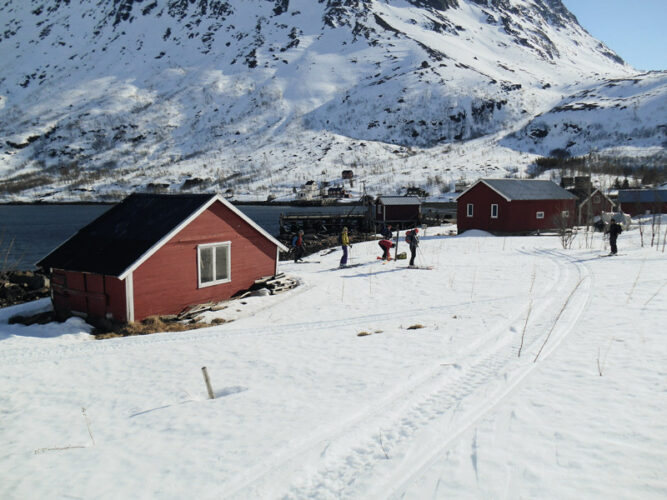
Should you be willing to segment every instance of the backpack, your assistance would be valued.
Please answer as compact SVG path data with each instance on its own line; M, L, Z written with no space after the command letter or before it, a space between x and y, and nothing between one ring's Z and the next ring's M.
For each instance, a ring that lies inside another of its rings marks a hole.
M405 232L405 242L407 243L411 243L413 239L413 231L411 230Z

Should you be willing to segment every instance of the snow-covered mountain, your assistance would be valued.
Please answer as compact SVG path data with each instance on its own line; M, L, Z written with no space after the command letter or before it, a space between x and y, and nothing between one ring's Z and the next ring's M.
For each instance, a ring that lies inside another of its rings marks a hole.
M586 154L592 149L620 154L665 156L667 129L667 72L638 73L585 31L558 0L117 0L4 0L0 12L0 199L47 199L115 197L140 189L230 189L257 198L292 194L292 188L310 179L338 181L341 170L351 168L370 193L394 193L404 185L426 185L432 193L446 190L457 179L520 173L540 154Z

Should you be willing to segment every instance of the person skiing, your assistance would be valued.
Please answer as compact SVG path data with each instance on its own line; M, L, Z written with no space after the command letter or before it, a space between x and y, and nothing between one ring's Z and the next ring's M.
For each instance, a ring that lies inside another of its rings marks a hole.
M617 239L618 235L622 233L622 229L621 225L617 223L615 219L612 217L608 231L609 235L610 250L610 255L617 255Z
M414 263L417 251L419 244L419 235L418 237L419 229L415 227L413 230L406 232L406 241L409 245L411 256L409 267L414 267Z
M339 240L342 246L343 254L341 258L339 266L343 267L347 265L348 253L348 248L350 245L347 227L343 227Z
M391 242L392 236L392 224L383 225L383 226L380 232L382 239L378 243L383 252L381 259L384 260L391 260L389 250L394 247L394 243Z
M387 239L381 239L378 244L381 248L383 252L382 258L380 259L389 261L392 260L389 250L395 246L395 245L391 240Z
M383 236L384 239L391 240L392 238L392 224L388 224L382 227L380 234Z
M304 234L303 230L299 230L297 234L293 237L292 242L294 253L294 262L296 263L299 261L303 262L302 258L305 252L304 247L303 234Z

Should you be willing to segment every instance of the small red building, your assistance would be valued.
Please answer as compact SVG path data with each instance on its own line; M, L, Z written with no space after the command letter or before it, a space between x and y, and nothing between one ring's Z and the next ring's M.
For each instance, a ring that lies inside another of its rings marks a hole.
M604 212L613 212L615 207L615 203L597 188L591 191L588 189L571 188L566 190L577 197L577 225L584 225L593 221L594 217L599 216Z
M653 189L637 189L619 190L618 195L618 201L620 205L620 210L633 216L638 215L667 213L667 188L663 188Z
M149 316L175 314L190 305L228 299L239 291L247 289L259 278L276 274L280 252L288 249L220 195L210 194L174 195L133 194L89 224L39 262L38 266L51 272L52 301L56 312L63 315L74 314L94 318L104 318L122 322L139 321Z
M457 222L459 234L470 229L477 229L499 233L518 233L565 227L570 227L574 224L577 197L550 181L540 180L497 179L480 179L457 197Z
M375 217L376 222L380 223L390 223L397 227L405 227L417 225L421 219L421 201L419 197L413 196L381 196L377 199L375 210L376 210Z

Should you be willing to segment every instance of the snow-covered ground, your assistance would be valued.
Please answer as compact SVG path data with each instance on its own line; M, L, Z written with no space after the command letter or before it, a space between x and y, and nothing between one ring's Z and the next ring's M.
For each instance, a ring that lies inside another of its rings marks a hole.
M281 295L243 299L217 314L236 321L202 330L99 341L92 340L82 320L32 327L8 325L6 319L18 309L0 311L0 496L4 499L49 498L546 498L667 498L667 379L666 375L667 263L662 232L659 248L649 246L651 229L647 227L642 248L637 227L619 236L619 257L601 258L609 249L599 232L587 241L582 235L565 251L556 236L495 238L475 231L451 238L444 227L427 229L418 259L434 270L406 270L406 260L382 264L376 242L353 245L352 261L360 267L336 269L341 252L309 257L310 264L283 263L284 272L302 278L302 286ZM201 369L207 366L217 399L208 400ZM49 307L44 301L17 309Z

